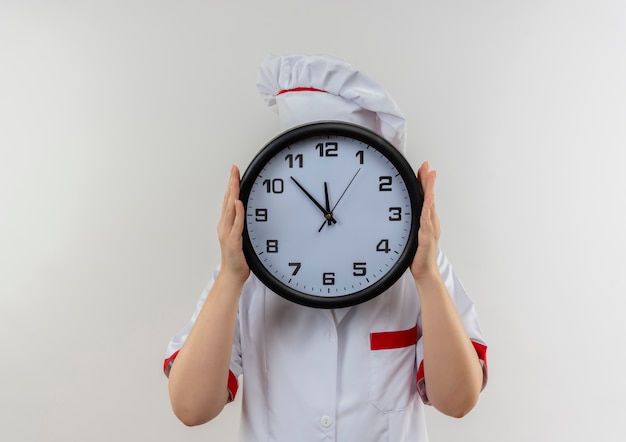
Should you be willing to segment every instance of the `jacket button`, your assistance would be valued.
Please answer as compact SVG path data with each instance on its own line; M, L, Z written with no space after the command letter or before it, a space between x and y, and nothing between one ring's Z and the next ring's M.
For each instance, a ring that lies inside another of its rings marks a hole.
M320 420L321 425L325 428L329 428L332 425L333 421L332 417L328 416L322 416Z

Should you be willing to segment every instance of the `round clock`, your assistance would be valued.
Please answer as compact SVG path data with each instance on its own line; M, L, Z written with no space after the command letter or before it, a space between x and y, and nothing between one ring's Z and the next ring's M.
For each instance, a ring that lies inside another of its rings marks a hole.
M240 195L246 214L243 236L244 254L251 270L267 287L284 298L306 306L321 308L339 308L358 304L373 298L391 286L406 270L413 260L417 247L417 234L423 198L415 174L406 159L384 138L363 127L343 122L319 122L296 127L281 134L264 146L248 166L241 180Z

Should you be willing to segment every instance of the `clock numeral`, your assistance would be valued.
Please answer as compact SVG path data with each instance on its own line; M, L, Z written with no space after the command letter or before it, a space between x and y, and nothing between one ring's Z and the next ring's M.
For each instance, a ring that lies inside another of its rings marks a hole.
M315 149L319 149L319 157L338 157L338 142L327 142L325 143L318 143L315 147Z
M295 267L293 272L291 276L295 276L297 274L301 267L301 263L299 262L291 262L287 264L292 267Z
M390 176L380 176L379 179L379 191L383 192L384 191L392 191L392 186L391 188L392 181L392 177Z
M353 264L353 276L365 276L367 273L366 266L367 262L356 262L354 263Z
M256 209L255 210L255 221L258 222L267 222L268 218L268 213L267 209L263 208L258 208Z
M362 150L358 150L360 151L357 151L355 156L359 158L359 164L364 164L364 151Z
M402 211L400 207L390 207L389 210L390 214L391 214L388 219L390 221L401 221L402 216L401 215L401 211Z
M334 285L335 283L335 273L331 272L325 272L327 273L323 273L323 285Z
M266 192L269 193L276 193L278 194L283 193L284 189L284 183L282 179L280 178L276 178L271 180L267 179L262 182L262 183L266 188Z
M294 164L298 163L297 164L298 169L299 168L303 168L303 156L302 154L298 154L294 156L293 154L287 154L284 161L288 161L289 165L288 167L290 168L294 168Z
M278 248L278 240L273 239L269 239L267 240L266 241L266 252L269 253L278 253L279 249Z
M387 253L389 253L391 249L389 247L389 240L387 239L383 239L377 244L376 249L376 251Z

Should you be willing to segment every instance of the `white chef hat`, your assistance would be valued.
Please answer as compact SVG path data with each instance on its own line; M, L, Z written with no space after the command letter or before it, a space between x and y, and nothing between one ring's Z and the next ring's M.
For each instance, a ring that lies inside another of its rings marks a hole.
M390 141L400 152L405 153L405 119L396 103L379 83L343 61L324 55L291 55L275 56L271 55L260 65L257 82L257 87L267 102L269 107L277 112L279 116L281 130L286 130L295 126L311 122L331 120L351 122L369 128Z

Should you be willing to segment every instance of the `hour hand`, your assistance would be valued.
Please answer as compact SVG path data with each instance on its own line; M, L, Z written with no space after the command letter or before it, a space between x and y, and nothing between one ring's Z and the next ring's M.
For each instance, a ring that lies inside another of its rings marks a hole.
M333 219L333 214L330 206L330 202L327 182L324 182L325 202L325 209L326 213L325 217L327 220L328 225L330 225L337 222Z
M304 193L316 206L324 215L328 222L336 223L337 222L334 218L331 212L326 210L300 183L292 176L290 178Z

